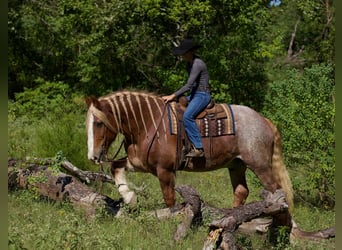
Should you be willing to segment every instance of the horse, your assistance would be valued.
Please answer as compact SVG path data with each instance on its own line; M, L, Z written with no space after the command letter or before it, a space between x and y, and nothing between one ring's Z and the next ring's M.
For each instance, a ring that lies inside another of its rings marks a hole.
M235 130L233 134L210 137L202 137L203 146L205 154L205 158L195 158L187 159L187 165L182 167L179 163L179 135L170 133L172 125L167 110L168 105L156 94L140 91L134 91L122 90L97 98L93 96L84 98L88 108L86 121L88 152L88 159L98 163L104 161L111 143L115 140L118 134L123 134L123 142L127 157L117 161L112 166L112 171L116 185L125 202L130 203L136 202L136 197L133 191L129 190L125 176L125 169L150 173L158 178L166 207L176 206L175 185L176 171L189 171L196 172L211 171L221 168L228 168L233 190L233 207L244 205L249 193L245 173L247 168L256 174L264 188L272 193L281 188L286 194L286 200L290 208L293 206L293 196L291 182L282 158L282 147L280 133L272 122L251 108L246 106L233 104L229 105L234 116L233 125ZM289 212L286 221L290 220Z

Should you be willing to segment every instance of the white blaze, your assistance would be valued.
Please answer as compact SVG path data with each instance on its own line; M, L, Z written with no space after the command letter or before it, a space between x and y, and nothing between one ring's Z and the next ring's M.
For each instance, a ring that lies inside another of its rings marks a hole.
M93 150L94 144L93 125L94 118L93 114L89 114L88 125L87 137L88 151L88 159L91 160L93 159L93 154L94 154Z

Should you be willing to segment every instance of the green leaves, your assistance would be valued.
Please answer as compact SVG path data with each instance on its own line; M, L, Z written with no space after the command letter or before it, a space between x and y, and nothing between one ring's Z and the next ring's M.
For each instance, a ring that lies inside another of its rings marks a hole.
M47 113L56 112L61 105L65 103L65 98L71 98L71 91L68 85L60 82L44 82L46 83L41 83L38 87L32 90L26 89L26 91L16 94L16 102L9 106L9 112L14 112L13 116L17 117L25 115L29 113L32 119L37 118L39 119L45 117ZM71 105L68 107L71 108Z
M309 68L305 68L302 73L297 70L288 70L286 79L273 82L265 99L264 114L276 123L281 132L284 149L284 155L289 167L297 172L297 168L302 168L305 176L308 183L297 187L299 195L304 193L309 197L314 197L324 204L333 204L335 188L334 183L335 161L335 141L334 137L335 121L335 103L334 99L335 89L335 85L332 65L314 65ZM317 193L312 191L317 189Z
M53 82L60 81L65 82L71 87L89 94L101 95L113 90L129 87L137 87L164 93L169 92L167 75L175 73L181 74L182 68L176 64L171 51L175 43L186 36L192 36L204 46L199 52L208 65L210 75L216 90L221 84L228 85L232 102L243 103L261 109L267 81L266 72L268 77L277 77L275 66L283 65L295 23L300 20L293 48L296 54L304 45L303 58L298 59L299 63L311 64L315 62L334 61L334 9L330 1L297 1L289 0L276 7L269 7L269 1L261 0L234 1L194 0L190 1L180 0L100 1L62 0L53 2L49 1L9 1L9 94L12 99L15 92L22 91L24 87L35 87L37 79L41 78Z

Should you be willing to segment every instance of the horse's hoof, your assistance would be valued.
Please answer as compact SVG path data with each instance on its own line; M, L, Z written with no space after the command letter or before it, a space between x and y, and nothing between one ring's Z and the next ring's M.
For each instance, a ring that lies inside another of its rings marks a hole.
M131 191L126 194L125 195L124 199L124 203L128 205L132 208L137 206L137 198L136 194L132 191Z
M181 210L181 209L185 206L181 204L177 204L175 205L171 207L170 206L170 211L173 213Z

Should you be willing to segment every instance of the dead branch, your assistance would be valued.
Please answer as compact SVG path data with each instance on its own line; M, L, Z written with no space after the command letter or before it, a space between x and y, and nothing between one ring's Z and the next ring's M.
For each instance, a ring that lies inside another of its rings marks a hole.
M106 182L110 183L115 184L115 182L111 175L110 175L103 173L87 171L84 171L78 168L68 161L64 161L61 163L61 167L62 167L73 175L78 177L80 179L88 183L90 183L90 181L97 181Z
M111 175L99 172L86 171L82 170L75 166L70 162L66 160L65 160L60 163L60 167L61 167L67 171L67 172L85 182L89 184L92 181L97 181L106 182L110 183L115 184L115 182ZM57 160L52 159L48 158L33 158L27 157L25 160L25 164L34 164L43 166L48 165L53 165L58 163ZM16 161L13 158L12 161Z
M264 200L249 203L239 207L231 209L216 208L208 205L203 201L197 191L191 187L187 186L179 186L175 189L182 197L184 201L182 208L172 212L168 209L169 213L163 213L169 216L180 213L184 216L182 222L178 227L174 236L174 240L180 240L185 236L191 227L202 221L202 213L206 212L211 218L220 217L220 219L213 221L209 227L210 231L204 244L203 249L207 250L214 249L219 245L219 249L239 249L235 242L234 234L237 232L248 234L261 233L267 233L273 221L271 217L283 214L289 209L285 199L285 193L280 189L273 193L263 190L261 195ZM321 240L335 237L335 227L314 232L306 232L300 229L292 219L291 239Z
M283 213L287 211L288 206L285 200L285 194L282 190L278 190L273 194L269 192L265 191L263 192L267 194L263 196L266 198L262 201L254 202L232 209L230 213L226 215L222 218L220 220L214 221L210 224L210 232L208 236L207 242L205 242L203 249L211 249L207 247L212 247L213 243L218 244L218 242L214 242L212 238L213 236L217 237L216 241L220 240L222 242L219 242L220 249L239 249L235 242L234 233L243 222L252 220L252 219L265 216L269 216ZM219 231L219 237L215 236L218 234Z
M310 232L307 232L300 229L297 224L293 221L293 225L291 233L291 237L292 239L311 240L319 240L333 238L335 237L335 227L327 228L327 229Z
M300 55L304 52L304 46L303 46L298 50L300 51L294 52L293 47L297 31L298 23L299 25L299 19L294 26L294 31L292 32L291 37L288 48L286 62L291 63L289 62L300 63L298 64L303 63L298 59Z
M181 185L183 186L178 186L176 187L176 191L181 195L184 201L185 206L183 209L183 221L178 227L175 234L174 235L174 239L177 241L184 237L190 227L200 221L201 221L202 217L201 210L201 206L202 200L201 202L200 196L196 190L189 186L187 186Z

